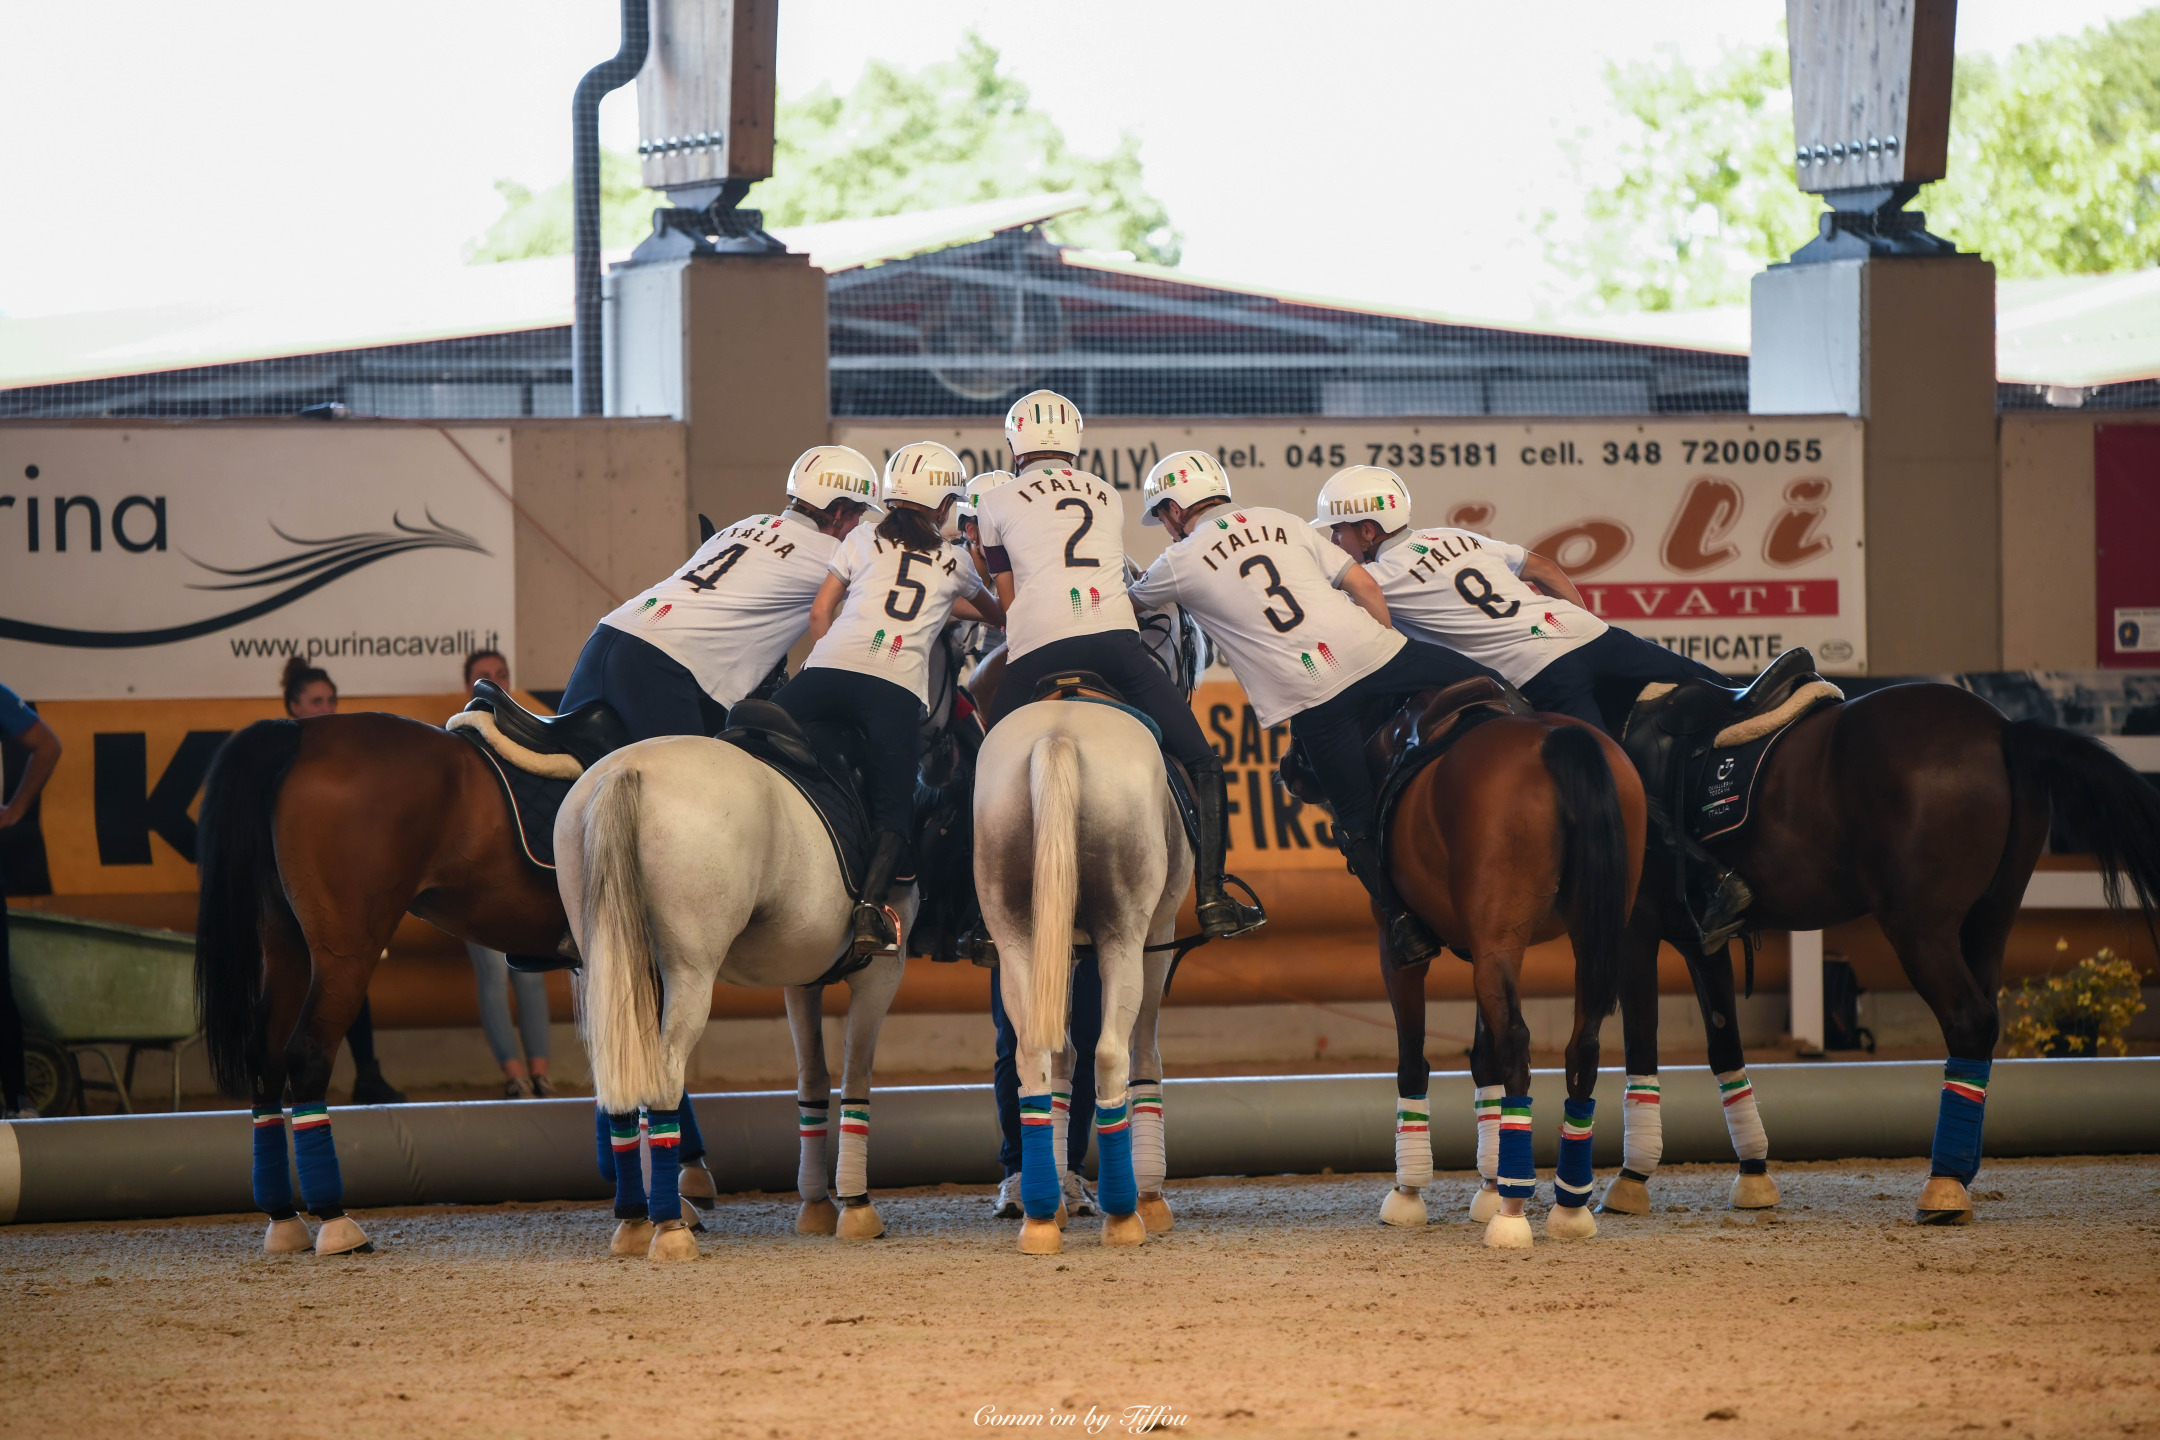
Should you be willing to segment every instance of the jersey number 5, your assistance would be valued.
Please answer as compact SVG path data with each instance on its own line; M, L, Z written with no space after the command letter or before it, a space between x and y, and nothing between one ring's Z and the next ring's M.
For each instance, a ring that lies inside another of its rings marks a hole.
M682 578L701 591L708 591L715 588L717 580L725 575L747 552L747 544L738 543L721 551L703 566L695 566L683 572Z
M1288 616L1279 616L1271 604L1263 608L1263 614L1277 633L1287 633L1302 623L1306 615L1294 596L1283 584L1278 570L1271 558L1265 555L1255 555L1242 562L1238 572L1241 578L1248 576L1256 569L1264 569L1269 582L1263 593L1272 597L1279 597L1288 608Z
M1467 602L1495 620L1503 620L1513 617L1520 608L1519 601L1500 599L1487 578L1477 569L1463 569L1456 574L1454 585L1459 595Z
M936 563L934 556L912 550L903 550L894 588L888 595L884 608L889 617L905 622L914 620L919 614L928 590L922 581L910 578L910 570L917 561L929 566ZM897 607L903 589L912 592L905 611Z
M1080 523L1068 539L1064 551L1066 568L1085 568L1098 567L1101 562L1097 559L1080 557L1075 554L1075 546L1091 529L1095 518L1092 509L1085 500L1077 498L1067 498L1057 502L1055 508L1060 511L1070 508L1078 510L1080 514Z

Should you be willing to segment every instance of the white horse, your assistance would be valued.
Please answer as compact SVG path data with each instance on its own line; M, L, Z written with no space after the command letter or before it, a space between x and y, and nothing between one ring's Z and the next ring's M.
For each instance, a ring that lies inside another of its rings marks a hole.
M625 747L591 767L566 796L555 829L559 884L581 955L578 1013L600 1104L615 1124L618 1224L611 1250L661 1260L695 1258L697 1241L676 1215L673 1115L684 1102L686 1063L706 1025L714 983L784 988L796 1050L802 1112L798 1231L859 1239L883 1233L866 1181L870 1082L877 1036L903 973L899 954L882 954L851 976L836 1175L837 1211L825 1181L830 1092L821 1027L821 978L849 946L852 901L822 821L807 800L777 771L731 744L699 737L667 737ZM636 1111L652 1112L652 1178L648 1205L636 1156ZM902 910L902 955L917 901L910 889ZM640 1208L667 1218L656 1226L635 1217Z
M1079 700L1028 704L1010 713L992 730L978 755L975 794L975 876L985 921L999 949L1002 997L1016 1033L1023 1147L1023 1253L1046 1254L1062 1251L1060 1159L1054 1144L1053 1091L1067 1049L1074 939L1082 932L1095 948L1103 991L1101 1037L1095 1052L1100 1203L1105 1244L1136 1245L1171 1221L1160 1195L1164 1169L1155 1022L1170 958L1147 947L1170 942L1179 904L1190 882L1191 854L1155 737L1139 719L1113 706ZM1136 1053L1149 1083L1130 1087Z

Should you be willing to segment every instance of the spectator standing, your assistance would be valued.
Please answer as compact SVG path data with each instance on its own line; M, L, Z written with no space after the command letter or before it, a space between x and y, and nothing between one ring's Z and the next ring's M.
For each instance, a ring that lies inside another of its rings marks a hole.
M371 1007L365 996L357 1015L345 1036L356 1066L351 1103L363 1105L406 1103L407 1096L390 1084L383 1075L375 1049ZM281 677L282 691L287 714L297 720L337 714L338 690L328 674L296 655L288 658Z
M0 684L0 735L25 747L29 757L18 785L0 808L0 832L26 820L61 756L62 746L54 732L9 688ZM24 1037L21 1019L13 998L5 902L0 898L0 1119L37 1119L37 1112L26 1093ZM4 896L6 876L0 873L0 896Z
M549 1035L549 1005L544 974L510 969L505 954L467 940L466 948L474 969L480 1017L488 1045L505 1077L504 1092L507 1099L550 1097L558 1093L548 1077ZM469 695L474 682L485 679L507 691L511 685L507 659L497 650L479 650L466 656L464 686ZM517 1024L513 1029L510 993L514 988Z

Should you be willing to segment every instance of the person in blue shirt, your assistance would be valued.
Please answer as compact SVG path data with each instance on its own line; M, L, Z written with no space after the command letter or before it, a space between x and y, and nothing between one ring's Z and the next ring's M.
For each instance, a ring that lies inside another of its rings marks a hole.
M18 783L0 808L0 832L28 819L63 750L56 733L11 689L0 683L0 736L23 747L28 756ZM13 998L4 900L0 900L0 1119L36 1118L37 1113L25 1091L25 1054L22 1022ZM5 896L7 876L0 872L0 896Z

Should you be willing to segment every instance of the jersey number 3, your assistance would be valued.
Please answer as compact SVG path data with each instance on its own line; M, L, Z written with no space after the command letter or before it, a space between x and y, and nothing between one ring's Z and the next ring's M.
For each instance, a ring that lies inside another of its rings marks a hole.
M1287 616L1277 614L1272 604L1264 607L1263 614L1277 633L1287 633L1302 623L1306 615L1294 596L1283 584L1278 570L1271 558L1263 554L1252 556L1242 563L1238 572L1241 578L1249 576L1257 569L1264 569L1269 582L1262 593L1271 597L1279 597L1288 608Z

